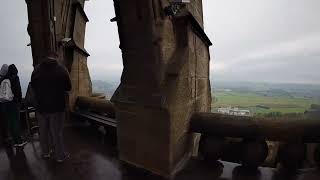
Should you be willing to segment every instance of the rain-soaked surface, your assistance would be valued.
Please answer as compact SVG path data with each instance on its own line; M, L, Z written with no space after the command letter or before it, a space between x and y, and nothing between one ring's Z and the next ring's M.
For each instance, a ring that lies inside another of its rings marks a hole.
M114 144L109 143L112 139L106 139L99 133L95 130L90 128L77 126L66 128L65 136L67 149L71 154L71 159L61 164L57 164L52 160L43 160L40 156L40 149L38 141L27 144L24 150L17 151L14 149L2 146L0 148L0 180L122 180L157 180L163 179L145 172L125 166L118 160L117 153ZM295 173L288 173L266 168L261 168L255 172L248 172L237 164L224 162L214 162L207 164L199 160L192 160L186 168L175 177L176 180L297 180L320 180L320 171L313 169L302 171Z

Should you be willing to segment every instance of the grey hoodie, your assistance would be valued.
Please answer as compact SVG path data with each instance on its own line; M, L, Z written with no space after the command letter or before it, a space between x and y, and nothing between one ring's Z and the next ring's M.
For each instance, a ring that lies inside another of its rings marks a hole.
M8 71L9 66L7 64L3 64L0 71L0 78L2 78L6 76Z

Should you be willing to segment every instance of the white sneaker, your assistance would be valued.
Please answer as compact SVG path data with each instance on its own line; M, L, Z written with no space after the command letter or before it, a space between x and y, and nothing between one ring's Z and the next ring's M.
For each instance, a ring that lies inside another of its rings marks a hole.
M70 158L70 153L65 153L65 154L64 158L60 159L56 159L56 162L61 163L62 163Z
M15 144L14 143L14 147L24 147L27 143L27 141L24 141L22 142L18 144L19 143Z
M44 159L50 159L51 155L49 154L43 154L42 157Z
M42 154L42 158L45 159L50 159L53 153L53 150L49 150L51 151L47 154Z

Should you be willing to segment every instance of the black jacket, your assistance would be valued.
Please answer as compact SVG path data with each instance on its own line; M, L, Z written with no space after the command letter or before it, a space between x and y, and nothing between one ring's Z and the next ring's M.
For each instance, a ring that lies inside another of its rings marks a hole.
M14 94L14 98L13 101L17 103L21 103L22 99L22 93L21 89L20 80L18 75L18 71L15 65L13 64L9 66L7 75L6 76L4 79L8 79L10 80L12 93Z
M64 112L66 104L65 99L65 92L71 90L71 83L68 71L55 60L49 60L44 62L37 66L32 74L31 80L31 84L38 104L38 110L41 112L47 113Z

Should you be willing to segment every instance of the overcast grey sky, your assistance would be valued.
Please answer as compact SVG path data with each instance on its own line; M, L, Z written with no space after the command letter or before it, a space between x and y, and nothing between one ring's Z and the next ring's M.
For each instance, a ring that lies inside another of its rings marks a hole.
M320 74L319 70L320 64L320 0L314 0L204 0L205 31L212 40L214 45L211 49L211 76L216 80L234 80L268 82L320 83ZM118 47L119 43L116 24L109 21L114 15L112 0L92 0L86 3L86 11L90 20L87 25L86 46L91 55L88 60L91 75L93 79L107 80L120 78L122 68L121 53ZM1 2L0 13L1 26L0 33L1 42L0 47L0 63L16 63L20 71L20 75L24 81L29 79L32 69L32 59L30 47L25 46L30 42L27 33L27 14L25 1L10 0Z

